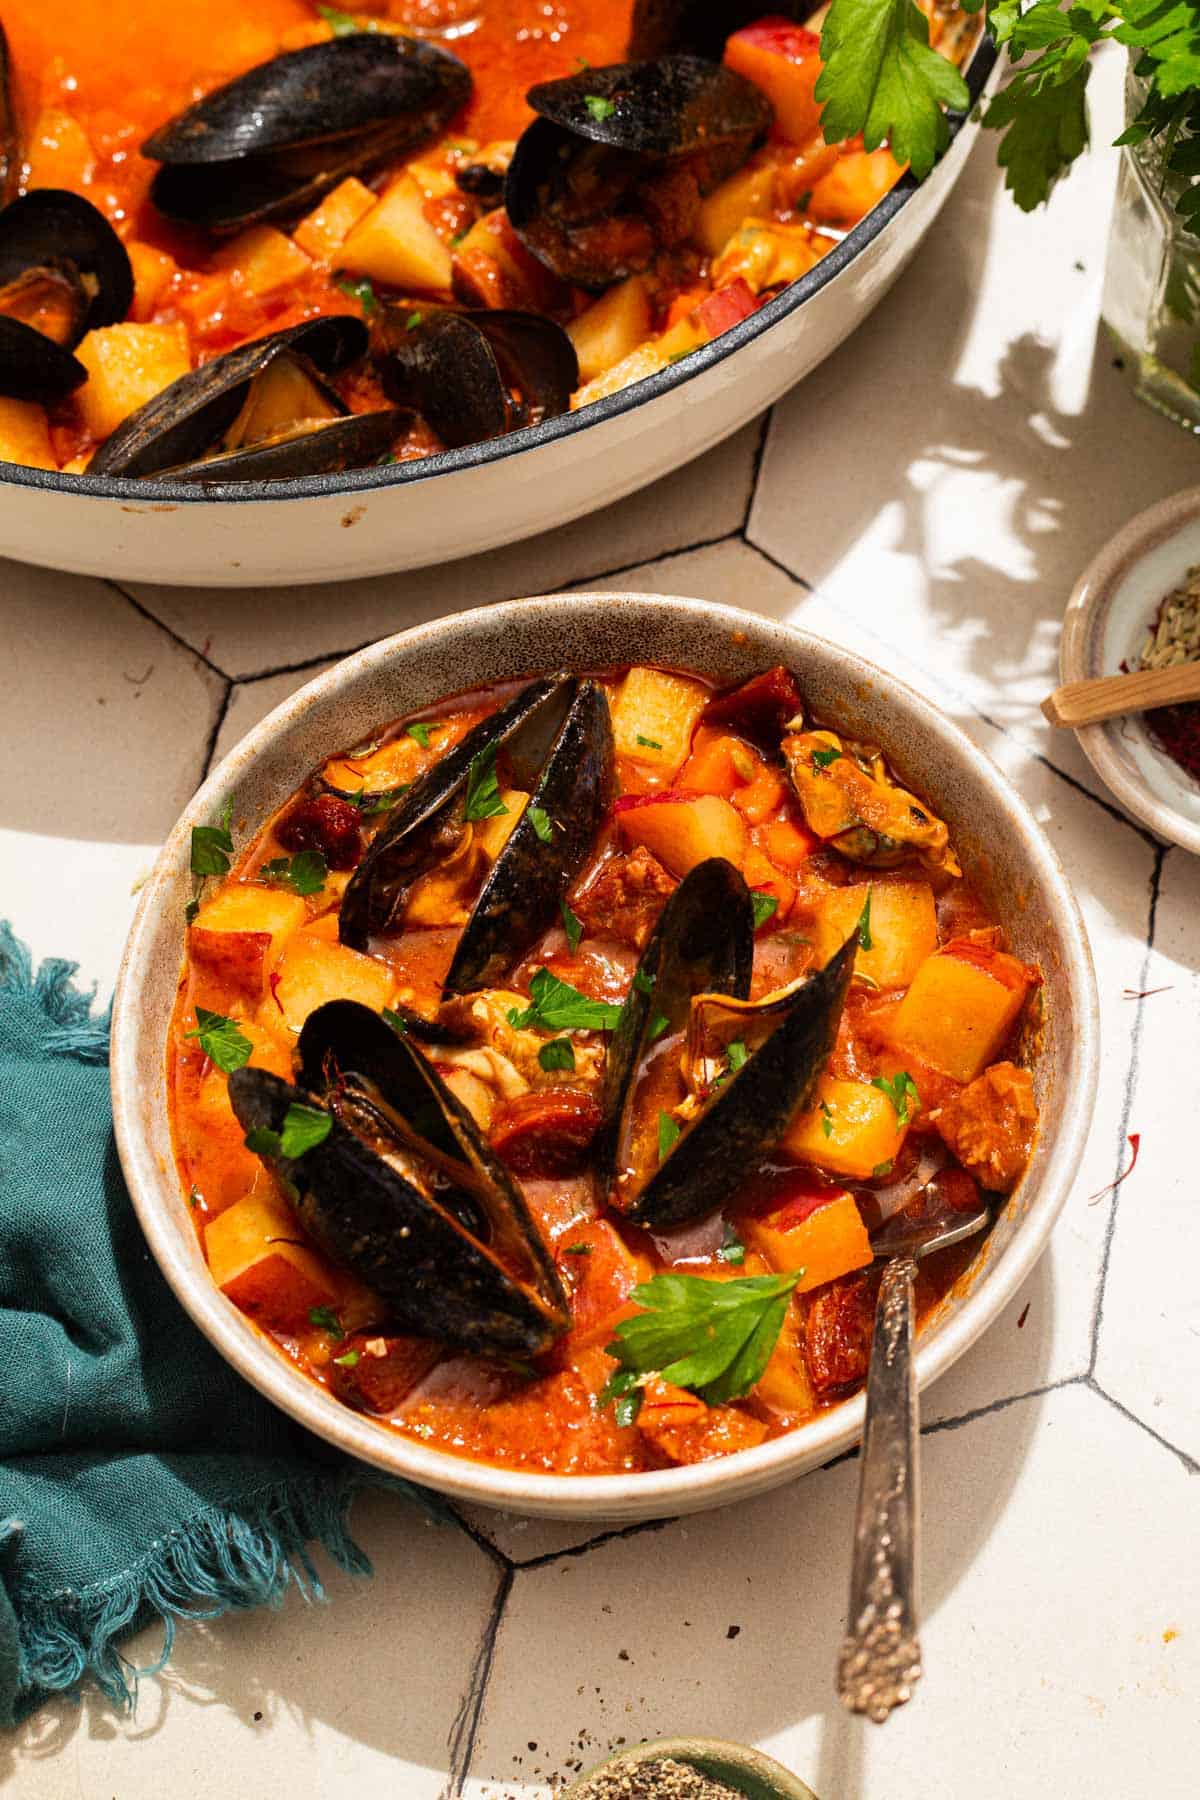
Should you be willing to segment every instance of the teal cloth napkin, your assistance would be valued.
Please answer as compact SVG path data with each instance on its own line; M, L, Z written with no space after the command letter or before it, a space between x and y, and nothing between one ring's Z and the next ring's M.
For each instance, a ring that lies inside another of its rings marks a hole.
M340 1567L365 1575L371 1567L346 1531L350 1499L364 1485L385 1486L449 1517L430 1495L339 1456L270 1406L223 1362L187 1319L146 1249L121 1176L113 1139L107 1072L108 1022L72 984L76 965L54 959L34 974L28 953L0 921L0 1529L0 1722L12 1725L56 1691L72 1689L89 1673L113 1702L132 1705L139 1673L119 1650L124 1637L157 1618L166 1628L158 1669L170 1654L176 1621L264 1603L278 1605L292 1582L315 1599L323 1594L306 1546L317 1541Z

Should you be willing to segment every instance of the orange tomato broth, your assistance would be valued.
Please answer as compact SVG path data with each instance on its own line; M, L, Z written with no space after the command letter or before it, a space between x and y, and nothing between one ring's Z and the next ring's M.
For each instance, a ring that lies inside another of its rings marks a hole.
M772 1266L749 1246L745 1264L734 1268L717 1254L721 1233L680 1238L675 1246L611 1213L587 1170L578 1175L521 1179L527 1200L571 1295L572 1329L538 1359L532 1381L495 1363L447 1349L412 1398L376 1415L381 1425L474 1460L563 1474L631 1471L720 1454L785 1433L844 1396L845 1388L798 1411L748 1400L676 1422L668 1398L645 1418L667 1416L667 1423L652 1441L638 1425L621 1425L595 1400L614 1363L603 1353L614 1324L631 1310L626 1296L633 1282L669 1268L721 1278L768 1272ZM181 979L167 1051L176 1159L199 1234L247 1195L284 1195L273 1175L245 1145L219 1074L195 1041L196 1006L243 1020L256 1041L251 1063L288 1078L291 1054L274 977L256 1005L212 967L189 957ZM771 877L795 897L756 935L753 994L757 997L805 972L815 955L804 924L822 895L863 873L807 835L797 798L781 781L773 807L750 829L746 868L752 887L768 892ZM421 1340L372 1338L371 1330L394 1331L354 1277L325 1265L348 1339L331 1337L323 1323L300 1316L281 1327L255 1296L244 1308L307 1376L345 1398L345 1376L334 1359L351 1343L355 1358L386 1342L420 1346ZM497 986L526 991L532 971L543 965L593 998L619 1002L629 989L638 952L587 928L574 955L556 924ZM860 1181L798 1166L776 1152L723 1211L738 1227L774 1208L781 1187L815 1193L817 1206L837 1192L852 1194L869 1222L874 1196L889 1185L888 1177ZM853 985L828 1068L838 1078L866 1081L893 1068L883 1034L901 995ZM399 1000L426 1011L436 1007L459 931L435 925L374 942L371 955L392 969L403 985ZM1003 935L968 882L956 881L937 897L939 946L973 931L996 945ZM922 1145L938 1141L926 1115L961 1087L913 1061L924 1107L898 1156L893 1179L914 1181ZM295 797L240 847L231 872L205 894L253 879L264 862L288 853L277 832ZM977 1240L922 1263L917 1310L923 1322L972 1262ZM443 752L512 691L467 696L420 715L448 721ZM338 896L326 891L310 898L301 932L336 942ZM385 748L399 741L410 781L435 761L439 749L417 748L398 721L375 738ZM681 1095L672 1039L663 1041L673 1067L639 1090L639 1105L674 1105ZM771 868L769 850L782 826L813 846L805 865ZM586 889L615 843L611 822L569 890L573 899ZM618 792L641 794L657 785L643 764L618 757ZM799 1333L817 1291L792 1307L788 1330ZM869 1317L870 1280L852 1274L860 1314ZM324 765L335 785L346 785L347 756ZM790 1209L790 1216L812 1212L811 1198ZM951 1158L950 1174L972 1186Z

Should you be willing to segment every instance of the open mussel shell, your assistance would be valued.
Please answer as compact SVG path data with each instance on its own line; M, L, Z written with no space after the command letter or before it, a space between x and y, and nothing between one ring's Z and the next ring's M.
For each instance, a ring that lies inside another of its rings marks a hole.
M152 183L151 198L163 214L221 233L300 212L348 175L369 172L435 136L470 96L471 78L466 66L450 53L419 39L363 31L279 55L217 89L160 128L142 146L142 154L164 165Z
M423 304L392 303L382 308L371 326L374 354L387 396L420 412L448 448L484 441L567 411L579 377L575 350L568 335L555 321L539 315L503 310L462 311Z
M674 52L684 52L719 61L729 35L764 17L763 0L634 0L627 51L630 58L653 58ZM773 18L783 17L802 23L815 11L819 0L773 0L768 10Z
M510 221L527 248L558 276L590 287L603 286L647 266L655 252L685 238L701 198L743 162L770 127L773 109L761 91L732 70L694 56L668 56L645 62L611 65L532 87L526 98L538 116L519 139L506 177L505 202ZM654 188L670 168L678 177L659 206Z
M329 376L361 357L367 348L367 330L361 319L348 315L333 315L303 322L230 351L173 382L127 418L93 455L88 472L94 474L145 477L176 470L196 461L221 441L241 412L251 383L282 350L304 357L318 375ZM286 473L307 472L289 468Z
M316 1244L376 1290L401 1328L481 1354L527 1357L544 1350L567 1325L567 1301L553 1264L516 1183L491 1152L469 1116L423 1056L366 1007L340 1000L318 1009L308 1019L300 1036L301 1088L296 1088L265 1071L247 1066L230 1076L230 1101L243 1128L281 1131L289 1106L296 1102L326 1109L335 1120L327 1138L295 1159L269 1153L263 1157L286 1184L301 1222Z
M599 1155L606 1180L617 1183L617 1205L628 1210L647 1177L647 1162L657 1130L638 1117L638 1092L648 1059L661 1041L665 1048L687 1029L693 997L704 992L744 998L750 993L754 931L752 898L742 875L727 859L714 857L695 866L671 895L647 944L610 1045L605 1074L604 1116Z
M587 858L613 796L616 760L607 697L597 682L580 682L527 805L491 869L457 945L443 988L446 995L466 993L489 985L511 970L559 915L561 902ZM543 841L535 827L535 815L550 833L549 842Z
M718 1014L725 1004L733 1013L749 1056L736 1073L727 1073L626 1210L632 1220L657 1228L670 1227L709 1213L730 1200L755 1159L776 1145L794 1115L810 1103L817 1080L832 1050L853 967L858 938L856 932L824 968L758 1003L701 1002Z
M6 203L15 195L20 178L22 162L15 107L13 102L10 51L2 22L0 22L0 204Z
M62 189L37 189L0 210L0 394L51 404L84 383L87 369L70 352L89 330L124 319L134 296L132 270L126 250L106 218L83 197Z
M339 915L339 939L352 948L366 951L372 937L402 930L405 904L413 884L440 858L451 853L461 838L471 762L493 746L507 753L515 780L525 792L531 790L575 696L577 684L570 676L555 674L530 682L479 724L420 776L392 811L345 889Z
M268 441L239 450L214 455L160 471L162 478L209 484L242 481L274 481L361 468L383 461L416 418L409 408L380 409L327 421L307 422Z

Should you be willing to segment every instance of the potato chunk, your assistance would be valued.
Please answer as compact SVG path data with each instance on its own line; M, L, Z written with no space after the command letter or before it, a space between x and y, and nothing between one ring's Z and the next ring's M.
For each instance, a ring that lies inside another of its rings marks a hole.
M158 325L126 322L90 331L74 352L88 370L89 379L75 397L87 429L97 438L106 438L131 414L171 383L190 372L191 365L186 330L182 324Z
M267 975L286 939L303 925L308 913L303 898L287 892L249 884L237 883L227 886L202 905L190 930L189 942L192 959L220 978L257 999L262 997Z
M395 991L396 977L387 964L302 930L290 939L279 962L272 1000L263 1004L278 1005L288 1029L298 1033L311 1012L326 1002L337 999L355 1000L377 1012L389 1004Z
M728 241L747 218L768 213L772 207L776 180L775 164L768 160L747 165L718 185L702 202L694 235L701 246L712 258L718 256Z
M345 238L376 204L376 195L356 177L349 177L336 186L295 228L292 238L308 256L323 264L332 264Z
M927 882L888 881L837 888L823 898L816 922L815 937L818 963L824 964L836 952L859 923L870 894L870 950L857 949L854 971L867 977L885 992L907 986L923 963L937 948L936 909L932 889Z
M804 1270L795 1292L804 1293L870 1264L873 1258L868 1235L852 1194L831 1192L814 1206L811 1201L787 1202L770 1214L743 1219L741 1226L742 1236L779 1273Z
M38 404L9 397L0 397L0 459L37 468L55 470L59 467L51 442L45 410Z
M221 248L214 257L214 265L237 277L246 291L255 295L270 294L291 286L311 271L312 263L305 251L285 233L269 225L257 225L243 231Z
M425 215L425 198L415 180L408 174L401 175L347 236L336 259L338 268L400 288L441 291L451 286L451 253Z
M239 1308L268 1327L283 1330L307 1326L311 1308L329 1305L338 1298L338 1279L320 1256L297 1242L297 1223L286 1203L271 1193L251 1193L228 1208L205 1229L205 1249L213 1281Z
M1030 971L1013 956L956 941L923 962L891 1021L889 1037L898 1051L908 1050L938 1072L963 1083L972 1082L997 1055L1024 1004L1030 985Z
M667 780L680 768L690 752L693 731L708 699L708 690L694 680L652 668L636 666L629 670L620 685L612 714L616 754L634 761Z
M644 844L671 873L680 878L708 857L721 856L740 868L747 845L747 827L742 816L728 799L713 795L675 795L618 811L617 820L622 833L629 842Z
M577 353L580 383L594 380L635 350L651 333L652 318L647 286L644 277L635 275L617 284L594 301L566 328Z
M854 1179L867 1179L893 1162L907 1135L909 1120L902 1123L888 1094L872 1085L823 1075L818 1082L814 1107L795 1118L782 1141L782 1148L790 1155L828 1171ZM908 1110L911 1115L913 1102L910 1096Z

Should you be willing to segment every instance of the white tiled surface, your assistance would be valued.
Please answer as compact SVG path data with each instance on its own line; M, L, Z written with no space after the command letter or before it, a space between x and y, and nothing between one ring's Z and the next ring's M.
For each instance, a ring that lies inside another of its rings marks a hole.
M329 659L374 637L450 609L567 584L624 586L724 598L847 641L934 696L1002 764L1035 809L1073 874L1097 956L1106 1049L1093 1139L1050 1251L1005 1316L926 1400L924 1684L883 1734L840 1715L829 1678L842 1620L855 1465L847 1461L768 1498L704 1518L609 1535L478 1514L476 1542L374 1497L360 1506L356 1530L377 1564L373 1584L331 1577L332 1605L231 1618L182 1632L171 1671L147 1684L133 1721L94 1701L48 1707L0 1755L0 1777L29 1799L254 1796L532 1797L618 1740L692 1729L760 1742L808 1779L821 1800L1107 1800L1194 1795L1200 1750L1200 1561L1194 1547L1200 1441L1200 1214L1194 1177L1200 877L1192 860L1162 850L1103 797L1072 739L1051 738L1036 709L1055 676L1058 622L1072 578L1106 532L1150 500L1197 480L1196 446L1130 399L1096 325L1113 157L1097 153L1040 217L1019 216L999 193L990 144L979 150L919 261L857 338L759 425L649 492L532 545L391 580L251 595L138 587L135 593L10 566L0 569L0 907L39 954L69 954L108 993L131 909L131 889L207 762ZM1097 142L1113 135L1119 68L1109 59L1096 70ZM1142 1158L1115 1200L1108 1193L1130 1131L1142 1134Z

